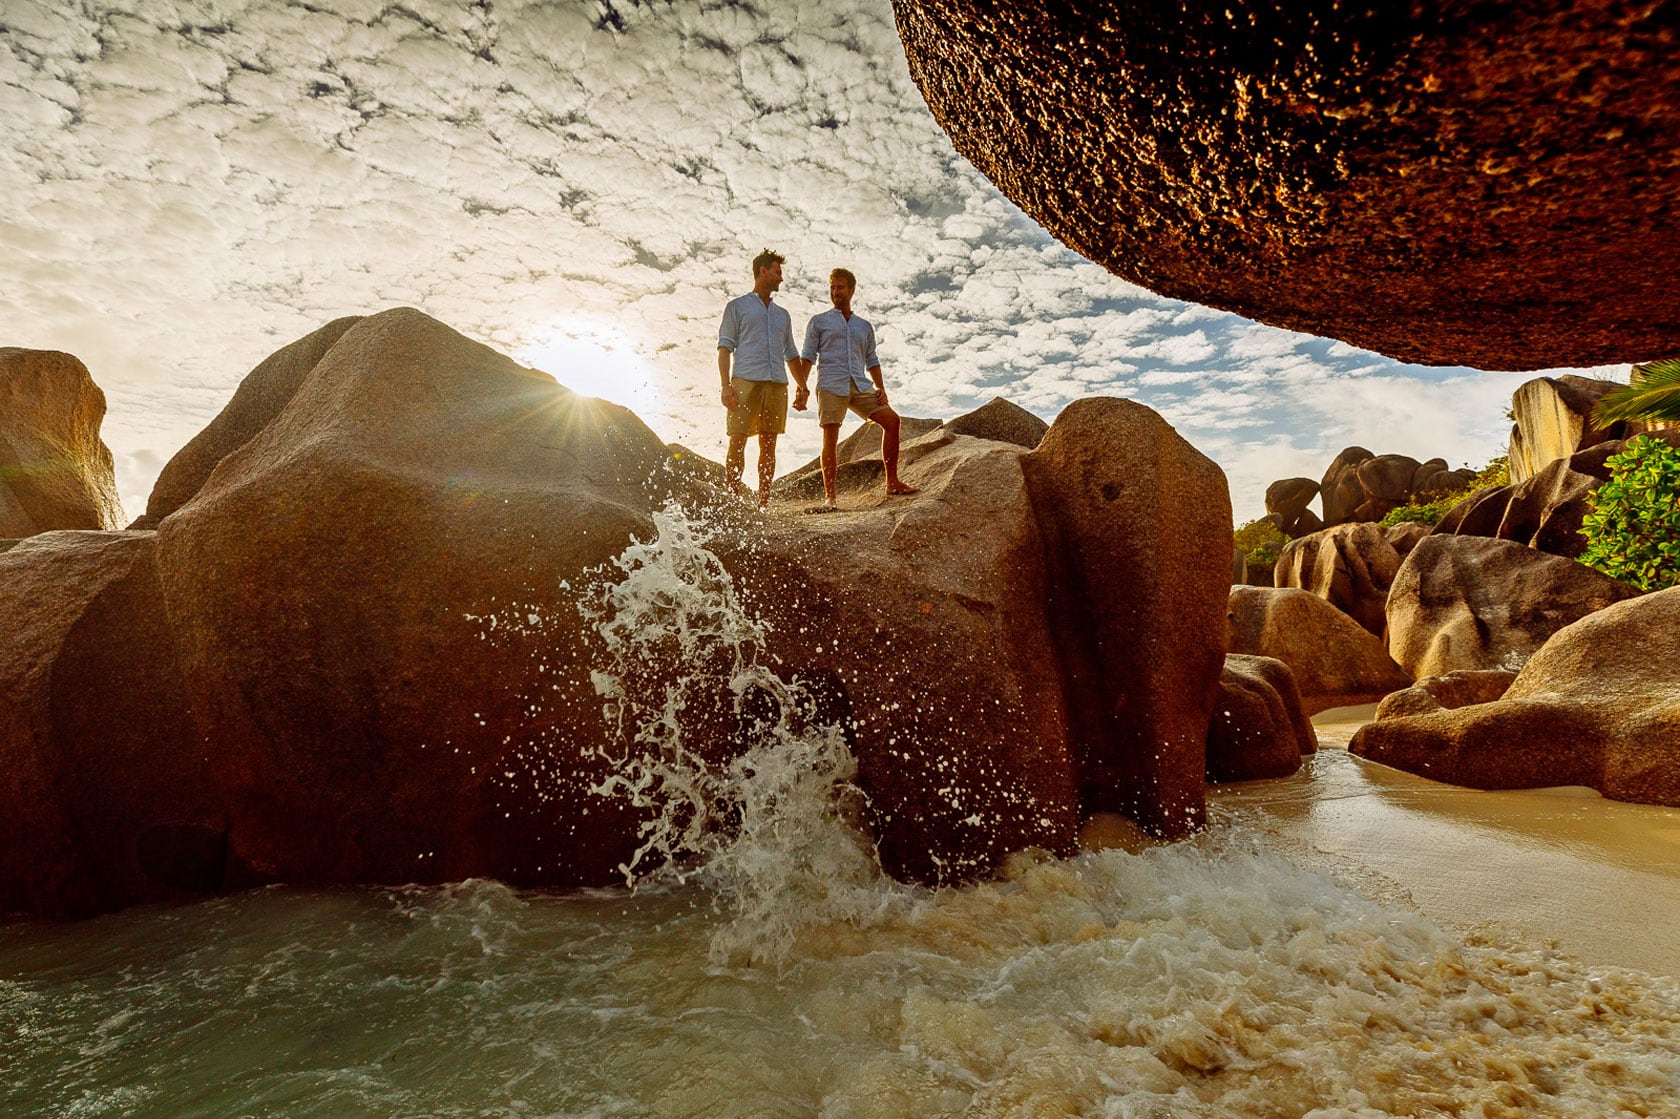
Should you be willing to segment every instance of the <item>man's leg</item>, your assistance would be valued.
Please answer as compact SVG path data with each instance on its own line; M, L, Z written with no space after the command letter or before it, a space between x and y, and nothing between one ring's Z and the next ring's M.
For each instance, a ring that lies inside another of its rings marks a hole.
M900 441L900 417L889 407L882 407L871 414L868 419L883 428L883 457L886 473L886 491L889 495L917 493L917 489L904 483L899 479L897 471Z
M825 496L825 505L831 507L836 506L837 452L838 435L841 424L822 424L822 446L820 460Z
M726 486L733 493L740 493L743 489L741 480L744 472L744 457L748 436L744 434L738 435L730 434L725 462Z
M770 501L770 489L775 473L775 451L777 439L777 434L759 434L758 472L759 490L759 508L768 508Z

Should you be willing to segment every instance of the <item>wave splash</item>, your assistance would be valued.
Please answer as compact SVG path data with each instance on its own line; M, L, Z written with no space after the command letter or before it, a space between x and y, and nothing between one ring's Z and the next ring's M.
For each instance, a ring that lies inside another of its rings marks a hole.
M728 572L707 545L709 527L673 505L654 515L655 537L627 547L578 598L578 609L595 628L605 652L591 676L620 749L599 748L613 772L590 791L649 810L637 851L621 869L630 887L646 882L699 880L733 909L733 918L712 936L713 959L786 960L801 928L815 922L860 921L880 913L905 894L882 875L870 843L856 821L864 796L853 782L856 766L841 725L821 719L817 700L797 679L783 680L767 655L768 625L745 607ZM709 757L707 743L731 739L743 749L733 757Z

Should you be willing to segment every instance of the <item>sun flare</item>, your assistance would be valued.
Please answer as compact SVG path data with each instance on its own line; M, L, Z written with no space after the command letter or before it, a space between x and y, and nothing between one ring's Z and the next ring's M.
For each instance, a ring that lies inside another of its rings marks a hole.
M664 408L655 368L637 352L635 341L616 325L590 320L560 319L536 332L532 342L515 354L516 359L552 375L563 385L579 394L601 398L628 407L645 421Z

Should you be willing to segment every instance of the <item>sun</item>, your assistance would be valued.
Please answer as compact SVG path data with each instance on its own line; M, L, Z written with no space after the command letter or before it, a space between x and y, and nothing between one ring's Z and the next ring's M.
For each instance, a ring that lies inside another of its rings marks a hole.
M628 407L646 422L663 409L663 396L659 389L656 371L637 351L634 340L613 323L581 319L560 319L537 331L533 341L514 355L517 360L554 376L559 383L581 395L597 397Z

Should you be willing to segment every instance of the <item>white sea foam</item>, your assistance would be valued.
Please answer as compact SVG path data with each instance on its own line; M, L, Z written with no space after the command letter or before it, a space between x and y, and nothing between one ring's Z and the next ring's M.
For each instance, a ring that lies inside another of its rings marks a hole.
M856 768L841 726L817 719L815 702L796 680L782 679L766 656L767 625L744 608L728 570L706 546L707 525L673 506L655 515L655 538L630 545L579 597L579 610L596 627L605 655L591 676L604 704L612 739L627 745L621 754L605 750L614 772L592 790L652 810L633 858L622 868L631 886L649 876L701 881L729 904L735 918L712 938L716 958L784 959L798 926L816 919L867 919L906 895L881 878L869 840L855 823L862 796L852 782ZM708 756L705 727L734 727L734 757Z

